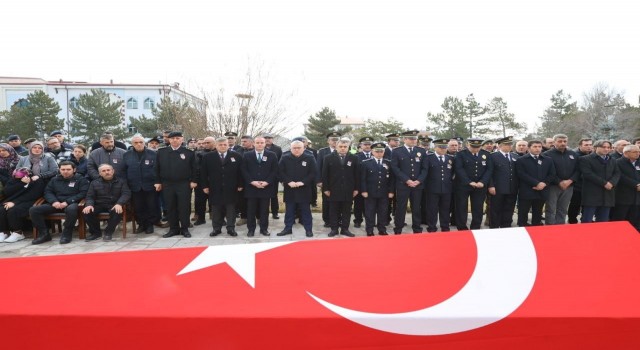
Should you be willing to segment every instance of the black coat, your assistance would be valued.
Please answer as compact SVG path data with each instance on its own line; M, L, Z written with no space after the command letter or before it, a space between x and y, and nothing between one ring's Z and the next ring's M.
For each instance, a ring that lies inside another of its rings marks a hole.
M131 192L125 180L114 177L112 181L105 181L102 177L91 182L87 192L85 206L96 206L111 207L117 204L123 205L127 203L131 197Z
M123 155L124 169L129 188L132 192L147 191L155 191L154 184L157 182L155 169L156 163L157 152L146 148L141 152L139 153L133 149L129 150Z
M516 170L516 162L520 157L514 153L509 154L511 160L510 161L505 157L503 153L498 151L493 153L489 156L493 165L493 171L488 187L495 187L496 194L517 194L519 185Z
M490 158L491 153L484 150L479 150L477 158L467 149L464 149L456 154L454 164L456 179L456 183L461 189L472 190L472 188L468 185L472 182L482 182L486 188L490 181L493 171L493 164Z
M428 170L427 177L425 181L426 190L428 193L441 194L453 193L453 183L454 171L453 167L454 159L451 155L444 155L444 163L441 163L437 155L435 154L430 154L425 158L425 163Z
M640 192L637 191L638 185L640 185L640 161L636 160L633 164L628 158L622 157L617 160L616 162L620 171L620 179L615 189L615 201L616 205L640 205Z
M311 153L304 153L300 156L296 158L293 154L289 153L283 155L279 163L279 168L278 177L283 184L284 188L284 202L310 203L312 198L312 191L315 191L314 183L317 177L317 167L315 159ZM288 182L303 182L304 186L293 188L289 187Z
M220 159L220 155L217 151L208 153L203 156L200 168L200 183L203 189L208 187L209 191L209 199L210 203L215 205L230 204L236 203L240 193L238 189L244 187L244 182L242 178L242 155L234 151L228 150L223 161Z
M388 198L389 193L395 193L395 177L392 172L390 160L382 158L382 166L379 166L375 158L371 158L362 162L359 167L360 177L360 192L367 192L369 198Z
M332 153L335 153L335 149L331 150L329 147L325 147L318 150L316 156L317 174L317 182L321 182L322 170L324 159L327 156Z
M179 183L190 182L197 183L198 166L195 154L196 153L182 146L174 151L170 146L161 148L157 151L156 166L156 183L160 184L165 183Z
M561 181L569 179L575 183L580 177L578 161L579 155L575 151L568 149L562 152L554 148L542 154L553 159L556 172L556 177L552 183L552 184L557 185Z
M611 207L615 206L615 190L606 190L604 187L607 181L616 186L620 177L620 171L615 160L610 158L606 164L603 159L595 153L582 157L579 163L582 176L582 200L581 204L584 206L605 207Z
M344 160L344 164L342 164L341 159L338 153L332 153L324 159L322 170L322 192L330 191L329 201L350 201L353 197L353 191L359 189L358 167L360 162L354 154L347 153Z
M417 146L413 148L411 155L406 147L398 147L392 151L391 164L392 169L396 178L396 190L405 189L423 189L428 170L424 161L427 155L426 149ZM420 185L414 188L410 188L406 183L407 180L420 181Z
M46 185L44 193L44 197L47 203L52 204L56 202L65 202L69 204L77 203L84 199L89 187L89 181L83 176L79 174L74 174L71 178L66 179L60 174L52 178Z
M45 187L45 181L37 181L31 182L25 189L25 184L19 179L13 178L8 180L3 189L4 198L2 199L2 203L11 202L15 204L29 203L33 204L39 198L43 195Z
M283 152L281 147L274 144L270 145L272 146L268 146L264 149L273 152L276 154L278 162L281 159Z
M278 162L277 155L273 152L264 149L262 156L262 161L258 163L257 156L257 152L255 150L244 153L242 165L242 174L244 181L244 197L249 198L270 198L276 195L278 187L277 179L278 169ZM269 185L264 188L258 188L250 184L254 181L266 181Z
M540 155L537 161L531 154L526 154L528 155L519 158L516 162L516 169L519 181L519 186L518 197L524 199L529 199L533 200L540 199L546 200L549 196L549 185L553 182L556 177L554 164L552 158ZM541 181L547 185L542 191L532 189Z

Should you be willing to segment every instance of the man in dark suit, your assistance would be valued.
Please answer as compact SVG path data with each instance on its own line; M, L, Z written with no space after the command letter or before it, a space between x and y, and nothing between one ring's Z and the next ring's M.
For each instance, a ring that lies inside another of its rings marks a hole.
M480 228L482 221L484 201L487 193L486 189L491 178L493 170L493 163L489 157L490 153L481 149L482 139L477 139L471 138L467 140L469 148L467 149L457 152L454 163L456 180L455 183L455 191L456 222L458 230L467 230L468 203L471 202L471 206L472 218L470 227L472 230Z
M273 144L273 135L268 133L263 136L266 142L265 150L273 152L276 154L277 160L279 162L282 156L283 152L281 147L277 145ZM276 190L270 201L271 212L273 219L279 219L279 206L277 186L276 185Z
M407 205L410 199L411 203L412 223L412 228L414 233L422 233L421 220L421 199L424 186L424 182L427 176L427 170L424 160L427 154L425 149L416 146L419 131L415 130L403 132L404 146L396 149L392 152L392 157L391 166L396 179L396 210L394 220L394 234L400 234L405 224Z
M573 185L573 192L567 212L568 223L573 224L577 224L578 222L577 216L581 213L582 191L582 177L580 173L577 179ZM579 163L582 158L583 157L592 153L593 151L593 140L589 138L584 138L579 140L578 146L575 152L578 158L578 163L577 165L579 170Z
M358 171L359 162L357 157L349 152L350 141L347 139L342 139L336 143L336 152L329 155L324 159L322 170L322 186L323 194L328 198L329 206L329 212L331 231L328 235L331 237L338 235L338 228L340 228L340 234L350 237L356 236L349 231L351 209L353 198L357 195L359 186Z
M156 179L155 188L157 192L162 191L162 193L170 227L170 231L162 236L166 238L181 234L185 237L192 237L189 231L191 204L191 192L197 185L197 161L194 152L183 146L183 137L182 132L177 131L173 131L168 135L169 145L160 149L157 151L156 172Z
M489 211L490 221L490 228L498 228L511 227L518 191L518 180L515 163L519 156L512 152L513 137L511 136L496 140L499 150L493 153L489 157L493 164L493 171L489 186L488 192L491 199L491 205Z
M198 226L206 223L205 215L209 196L202 191L202 186L198 186L194 191L194 197L195 219L194 225ZM198 171L200 171L203 156L211 152L215 151L216 139L213 137L207 137L203 139L203 146L201 150L196 151L196 158L198 161ZM200 177L199 172L198 174L198 180Z
M435 146L433 154L429 154L425 160L427 170L427 177L425 181L426 199L426 212L427 232L436 232L437 228L438 216L440 220L440 228L442 232L446 232L450 231L450 210L453 192L453 179L454 171L453 167L454 157L447 154L447 145L450 139L440 139L433 141Z
M383 158L391 161L392 151L400 146L400 137L399 133L392 133L385 136L387 140L387 146L386 146ZM394 215L396 206L396 198L395 196L389 199L388 210L388 222L391 223L391 216Z
M255 233L256 223L256 214L259 218L260 232L262 235L269 236L268 227L269 206L270 200L277 191L277 183L278 161L275 153L265 149L266 143L264 137L257 137L254 141L254 150L245 153L242 165L242 173L245 184L244 189L244 195L247 200L247 220L248 236L253 237Z
M313 183L317 176L317 167L313 155L309 153L305 153L303 141L295 141L291 143L291 150L288 154L284 154L279 163L279 170L278 177L283 182L284 188L284 200L286 208L284 223L286 227L276 235L281 236L292 234L292 228L295 221L295 217L296 209L299 208L302 222L307 237L313 237L312 226L312 218L310 209L311 193L313 189Z
M373 157L371 149L374 138L367 136L366 137L362 137L359 141L361 151L355 154L360 165L363 161L369 159ZM354 226L356 228L360 228L363 221L364 205L364 200L360 193L354 197L353 202Z
M223 137L216 140L216 152L210 152L203 156L200 171L200 183L205 194L209 195L209 202L212 212L212 226L213 230L210 234L212 237L220 234L223 223L223 215L226 215L226 225L227 233L231 236L238 236L235 229L236 223L236 208L239 196L244 184L242 178L241 168L242 164L242 156L238 153L229 149L228 139Z
M581 222L586 223L593 222L594 214L596 222L605 222L609 221L610 208L615 206L615 193L614 188L618 183L620 176L620 171L614 160L609 156L612 147L610 142L605 140L599 140L594 143L594 153L581 158L579 164L582 177L582 202L583 212Z
M336 143L338 142L342 134L338 132L331 132L326 135L327 139L328 146L318 150L316 159L317 169L317 176L316 183L318 187L322 188L322 169L324 158L330 154L335 152ZM322 218L324 223L324 227L330 227L329 220L329 207L327 198L323 192L322 197Z
M360 167L360 189L364 202L365 229L367 236L374 236L373 229L377 222L378 233L381 235L387 235L386 227L389 223L388 218L388 203L389 199L394 197L395 179L391 169L390 160L384 158L385 146L382 142L371 145L373 149L371 158L363 160Z
M640 155L640 148L635 145L627 145L623 150L623 157L616 161L620 172L620 180L615 190L615 196L616 204L611 213L611 220L616 221L626 220L630 223L640 232L640 161L638 160Z
M519 183L518 200L518 226L527 226L529 209L532 213L531 226L538 226L542 225L542 209L549 195L549 186L555 178L555 169L553 161L551 158L541 155L542 149L542 142L537 140L533 140L528 142L529 154L518 159L516 163L516 169Z

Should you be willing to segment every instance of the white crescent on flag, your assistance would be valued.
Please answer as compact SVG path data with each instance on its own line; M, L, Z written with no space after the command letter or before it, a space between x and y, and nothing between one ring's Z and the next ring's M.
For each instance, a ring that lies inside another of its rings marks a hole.
M506 228L499 229L472 231L477 247L477 262L474 272L465 286L447 300L427 308L408 312L388 314L373 313L353 310L330 303L309 292L306 292L323 306L343 317L361 325L386 332L408 335L440 335L463 332L482 327L505 318L519 307L528 296L536 280L537 268L537 261L535 248L527 231L523 228Z

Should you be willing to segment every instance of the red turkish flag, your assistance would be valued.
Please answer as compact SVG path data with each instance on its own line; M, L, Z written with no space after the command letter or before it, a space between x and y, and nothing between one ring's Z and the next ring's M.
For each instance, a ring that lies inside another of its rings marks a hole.
M479 263L478 245L470 231L430 234L303 241L256 253L254 289L228 264L223 263L182 274L178 274L207 248L195 248L6 259L0 259L3 289L0 311L3 348L36 349L50 348L83 349L143 348L222 349L327 349L331 348L454 349L485 348L499 349L638 348L640 327L640 237L628 223L605 223L526 228L535 249L537 269L533 285L523 302L502 319L474 329L444 335L408 335L389 332L362 325L339 315L312 298L310 294L345 308L379 314L403 313L437 306L465 288Z

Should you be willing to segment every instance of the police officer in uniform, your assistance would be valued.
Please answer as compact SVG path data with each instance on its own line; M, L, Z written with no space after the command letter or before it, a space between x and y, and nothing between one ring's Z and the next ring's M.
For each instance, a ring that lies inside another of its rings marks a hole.
M367 236L374 236L373 230L377 219L377 226L379 235L387 235L386 227L389 223L388 218L388 205L389 199L394 197L395 182L395 178L391 169L391 161L384 158L384 152L386 147L384 143L378 142L371 146L373 149L371 158L363 160L360 167L360 189L364 202L365 229Z
M236 144L236 139L238 135L236 132L234 132L228 131L224 133L224 135L227 139L228 140L229 150L237 152L242 152L242 148L240 145Z
M157 152L156 171L156 182L155 187L156 191L162 191L162 193L170 227L169 232L162 236L166 238L181 234L185 237L192 237L189 231L191 204L191 190L197 187L197 162L195 153L183 146L183 137L182 132L177 131L173 131L168 135L169 145L160 149Z
M341 139L336 145L336 152L329 155L324 158L322 170L322 186L323 194L328 197L331 231L328 235L332 237L338 234L338 227L340 227L340 234L350 237L356 236L349 231L351 207L352 207L353 198L357 195L359 186L358 169L359 163L358 159L355 155L348 152L350 143L349 139Z
M387 140L387 146L384 153L384 159L391 160L392 151L400 146L400 133L392 133L385 136ZM395 196L389 199L387 222L391 223L391 216L394 215L396 206L396 198Z
M415 130L403 132L404 146L396 149L392 152L392 159L391 164L396 180L396 194L397 198L394 222L394 234L400 234L405 224L407 204L409 200L411 201L412 223L412 228L414 233L422 233L421 220L421 199L424 186L424 182L427 176L427 171L424 160L426 156L426 150L420 147L416 146L419 131Z
M363 161L369 159L373 157L371 149L374 138L367 136L363 137L359 140L361 151L355 154L360 165ZM354 197L353 209L354 219L354 228L360 228L363 221L364 204L364 200L360 193Z
M499 150L491 154L490 158L493 164L493 173L490 180L488 192L491 199L491 205L489 209L490 223L490 228L500 228L511 227L513 221L513 217L518 190L518 177L516 173L516 167L515 163L519 156L512 152L513 137L510 136L496 140Z
M483 214L483 207L487 192L486 189L492 175L493 169L493 165L489 157L490 153L481 149L482 139L471 138L467 140L468 144L468 148L457 153L454 163L456 179L456 193L455 197L456 215L456 222L458 230L467 230L468 204L470 199L472 216L471 225L471 229L478 229L481 227Z
M453 193L453 183L454 171L453 167L454 157L448 154L447 150L449 139L438 139L433 141L435 148L435 153L430 154L426 157L425 162L428 169L425 188L426 196L426 212L427 232L436 232L437 228L438 216L440 220L440 228L442 232L446 232L450 231L450 211Z
M335 152L336 144L339 141L342 134L338 132L331 132L326 135L327 139L328 146L320 149L317 152L316 162L317 166L317 176L316 183L318 187L322 188L322 168L325 157L330 154ZM329 209L328 200L324 193L322 195L322 218L324 223L324 227L330 227L329 220Z
M265 139L266 145L265 149L272 152L276 153L277 161L279 162L282 156L283 152L281 147L277 145L273 144L273 135L268 133L263 136ZM278 192L276 187L275 195L270 199L271 214L273 219L279 219L279 209Z

